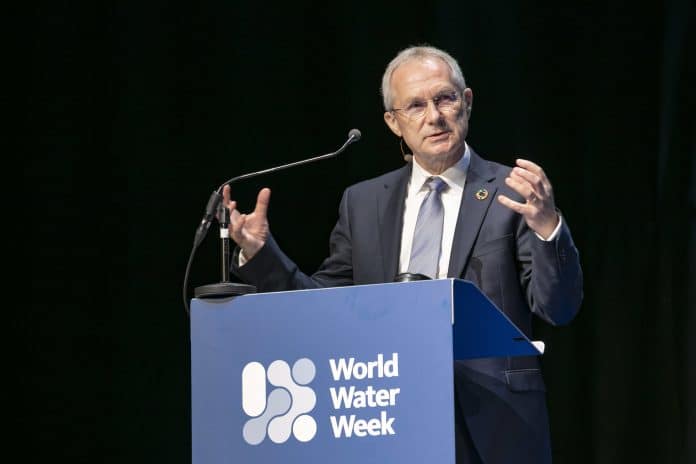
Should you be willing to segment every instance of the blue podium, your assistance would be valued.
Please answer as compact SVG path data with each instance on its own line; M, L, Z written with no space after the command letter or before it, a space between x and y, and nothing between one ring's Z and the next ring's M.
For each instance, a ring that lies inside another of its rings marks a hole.
M540 355L538 348L470 282L454 279L434 280L247 295L225 300L193 299L191 306L192 464L235 463L244 464L297 463L454 463L453 360L483 357Z

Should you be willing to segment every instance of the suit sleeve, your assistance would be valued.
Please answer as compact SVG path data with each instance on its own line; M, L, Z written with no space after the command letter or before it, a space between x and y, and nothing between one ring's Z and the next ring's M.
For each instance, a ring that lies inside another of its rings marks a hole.
M525 291L528 304L533 313L553 325L565 325L573 319L579 310L583 297L583 278L578 251L573 242L567 221L564 217L558 236L554 240L546 242L540 239L528 229L524 221L520 221L518 233L518 261L521 267L520 277L522 287Z
M338 220L330 236L329 255L324 261L317 272L310 276L302 272L298 267L280 248L271 235L262 248L242 266L238 266L238 258L239 248L236 249L232 258L231 269L234 274L244 282L256 286L259 292L268 292L352 285L353 278L351 236L348 211L350 190L346 190L340 203Z

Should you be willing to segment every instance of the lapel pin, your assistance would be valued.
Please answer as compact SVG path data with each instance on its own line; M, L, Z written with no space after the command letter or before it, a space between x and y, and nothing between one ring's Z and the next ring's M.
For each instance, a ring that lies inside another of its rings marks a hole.
M485 200L488 196L488 192L486 189L482 188L475 193L475 195L476 199L481 200Z

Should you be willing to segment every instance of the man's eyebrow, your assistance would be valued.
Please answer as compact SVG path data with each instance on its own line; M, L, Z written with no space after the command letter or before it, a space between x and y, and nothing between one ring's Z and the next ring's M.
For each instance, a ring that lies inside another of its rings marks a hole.
M404 107L414 103L420 103L431 100L429 99L440 97L444 95L448 95L456 92L455 88L445 88L439 90L435 92L432 98L426 98L417 96L406 98L404 101Z

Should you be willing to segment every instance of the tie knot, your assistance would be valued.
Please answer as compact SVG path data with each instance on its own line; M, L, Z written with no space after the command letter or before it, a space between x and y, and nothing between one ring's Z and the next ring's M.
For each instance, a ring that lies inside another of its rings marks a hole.
M430 177L426 182L427 187L430 191L434 191L436 193L440 193L448 185L442 178L438 177Z

